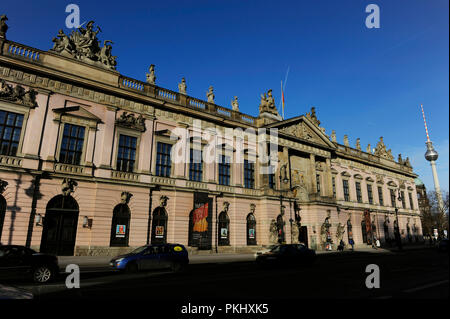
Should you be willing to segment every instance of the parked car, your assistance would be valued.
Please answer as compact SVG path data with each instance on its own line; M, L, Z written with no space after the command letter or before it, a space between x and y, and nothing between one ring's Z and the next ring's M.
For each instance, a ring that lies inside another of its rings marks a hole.
M59 271L58 261L57 257L53 255L43 254L37 252L27 247L15 245L2 245L0 248L0 278L5 279L22 278L25 276L37 283L46 283L54 279L58 275Z
M449 246L448 248L449 242L449 240L445 238L445 239L440 240L438 243L437 248L439 252L449 252Z
M310 264L314 262L316 258L316 254L314 250L308 248L302 244L283 244L281 245L276 245L268 252L263 253L257 256L256 262L261 265L284 265L288 266L291 265Z
M256 258L260 255L261 255L270 251L276 246L278 246L278 244L274 244L276 245L270 245L266 247L264 247L260 250L255 253L255 258Z
M114 258L110 261L110 265L113 269L128 272L136 272L142 270L164 269L168 268L175 272L183 271L189 263L188 253L185 247L180 244L158 244L156 245L148 245L140 247L127 254L118 256Z

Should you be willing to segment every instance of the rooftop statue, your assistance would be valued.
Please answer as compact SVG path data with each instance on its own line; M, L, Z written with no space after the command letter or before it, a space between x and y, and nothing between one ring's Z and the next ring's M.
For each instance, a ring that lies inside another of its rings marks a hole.
M235 95L233 100L232 98L231 105L233 110L239 112L239 108L238 97L236 96Z
M361 150L360 138L357 138L356 141L356 149Z
M103 47L99 47L99 42L96 35L102 30L97 26L96 30L94 30L94 21L89 21L86 25L86 29L80 26L76 31L72 31L70 35L68 36L64 34L63 30L59 30L58 35L52 39L54 45L51 51L83 61L88 63L105 67L109 69L115 70L117 57L111 55L112 45L111 47L112 42L109 40L104 41Z
M185 78L183 76L181 83L178 84L179 92L179 93L184 94L186 94L186 91L187 87Z
M315 107L311 107L311 112L306 113L306 116L314 125L319 126L321 122L317 119L316 113L315 111Z
M272 90L270 89L267 93L261 94L261 99L259 108L260 114L266 112L274 115L279 116L278 110L277 110L275 105L275 101L272 95Z
M206 93L207 97L209 103L214 103L212 104L216 103L214 101L215 96L213 92L214 89L213 86L210 86L208 92Z
M6 33L8 29L8 24L7 26L6 22L8 19L6 15L1 15L0 18L0 38L2 38L6 39Z
M394 160L394 158L391 152L391 149L387 150L383 140L383 137L380 137L380 141L378 142L376 147L375 150L374 155L382 157L390 160Z
M332 142L337 142L336 134L335 130L332 130L331 139Z
M153 64L151 64L149 68L149 73L146 74L147 79L147 83L153 84L154 86L156 78L155 73L155 65Z

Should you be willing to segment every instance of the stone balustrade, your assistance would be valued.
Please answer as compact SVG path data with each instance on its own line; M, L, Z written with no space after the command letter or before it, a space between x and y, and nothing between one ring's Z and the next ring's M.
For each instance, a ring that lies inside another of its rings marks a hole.
M21 167L22 165L22 159L17 157L2 155L0 155L0 165L16 167Z
M24 45L9 41L5 43L5 46L3 51L5 55L9 55L12 56L26 59L35 62L40 60L41 51Z

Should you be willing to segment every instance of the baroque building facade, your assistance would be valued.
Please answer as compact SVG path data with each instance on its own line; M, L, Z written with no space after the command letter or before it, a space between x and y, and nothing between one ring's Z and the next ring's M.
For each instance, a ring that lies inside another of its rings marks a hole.
M127 77L116 71L116 60L109 40L100 47L93 21L68 36L59 31L52 49L44 51L6 39L6 19L2 18L0 38L0 243L17 244L60 255L115 255L149 243L175 242L186 245L193 252L201 249L220 252L235 251L250 251L279 242L302 242L315 249L334 249L341 240L348 243L352 238L357 248L369 245L377 239L388 245L394 237L394 224L398 223L399 234L405 243L421 238L422 234L414 172L408 160L394 159L381 137L375 149L362 150L358 138L356 147L350 147L347 136L343 144L337 143L334 131L329 137L318 119L314 108L304 115L283 120L278 113L271 90L261 96L258 118L239 112L238 97L233 98L230 109L215 104L213 86L206 93L207 101L188 96L185 78L179 85L179 93L156 85L155 66L151 65L145 82ZM173 160L181 140L185 144L181 161ZM214 161L205 160L204 152L208 152Z

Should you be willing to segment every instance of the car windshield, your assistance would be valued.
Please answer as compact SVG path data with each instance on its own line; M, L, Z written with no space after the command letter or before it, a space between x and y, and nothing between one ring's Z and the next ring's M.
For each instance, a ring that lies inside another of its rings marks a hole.
M138 254L144 251L148 246L143 246L141 247L140 247L131 252L131 254Z
M279 252L281 249L281 245L277 245L273 246L270 250L272 252Z

